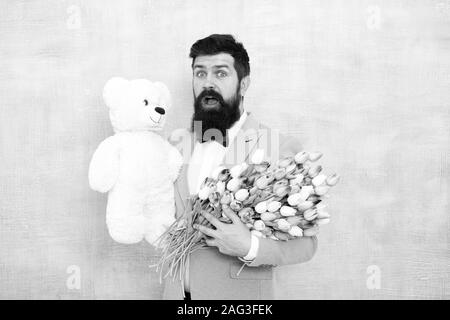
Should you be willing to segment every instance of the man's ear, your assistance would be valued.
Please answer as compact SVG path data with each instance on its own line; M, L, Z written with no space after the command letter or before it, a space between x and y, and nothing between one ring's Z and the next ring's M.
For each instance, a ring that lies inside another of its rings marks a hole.
M248 75L241 79L241 85L240 92L241 96L244 96L247 90L250 85L250 76Z

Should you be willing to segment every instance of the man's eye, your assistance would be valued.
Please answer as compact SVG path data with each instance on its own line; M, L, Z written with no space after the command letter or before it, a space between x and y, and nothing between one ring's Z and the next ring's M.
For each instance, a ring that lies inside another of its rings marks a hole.
M227 73L223 71L218 71L218 74L217 72L218 77L226 77L227 75Z
M202 77L206 76L206 72L202 71L198 71L196 74L197 77Z

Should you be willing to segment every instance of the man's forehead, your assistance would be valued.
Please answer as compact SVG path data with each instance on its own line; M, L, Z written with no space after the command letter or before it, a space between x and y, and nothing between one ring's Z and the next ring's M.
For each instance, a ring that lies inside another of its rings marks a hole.
M234 59L230 54L226 53L218 53L220 54L210 55L204 55L196 57L193 65L194 69L196 67L204 66L202 67L208 67L223 66L234 67Z

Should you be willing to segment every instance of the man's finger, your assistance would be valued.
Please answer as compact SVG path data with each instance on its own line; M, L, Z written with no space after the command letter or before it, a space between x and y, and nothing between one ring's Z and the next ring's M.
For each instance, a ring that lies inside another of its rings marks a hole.
M204 234L211 237L216 238L217 236L217 232L214 230L210 228L206 227L202 225L195 225L195 228Z
M205 241L208 246L216 246L217 248L217 241L216 243L215 239L206 239Z
M202 210L201 213L213 226L217 228L217 229L221 227L222 223L215 217L211 214L204 210Z
M242 223L239 217L238 216L230 207L226 206L222 206L223 212L232 222L233 223Z

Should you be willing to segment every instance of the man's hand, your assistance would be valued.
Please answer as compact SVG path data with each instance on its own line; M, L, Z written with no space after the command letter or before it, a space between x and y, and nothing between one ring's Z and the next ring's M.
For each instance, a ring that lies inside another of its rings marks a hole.
M250 249L251 241L251 233L237 215L231 210L222 210L232 222L231 224L223 223L209 213L202 211L202 213L207 220L216 228L215 230L201 225L195 225L194 227L206 235L210 237L210 238L206 240L207 245L212 246L216 246L221 253L232 256L245 257Z

